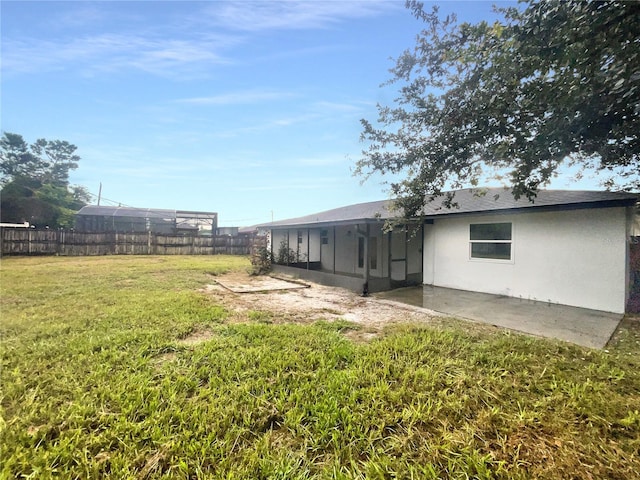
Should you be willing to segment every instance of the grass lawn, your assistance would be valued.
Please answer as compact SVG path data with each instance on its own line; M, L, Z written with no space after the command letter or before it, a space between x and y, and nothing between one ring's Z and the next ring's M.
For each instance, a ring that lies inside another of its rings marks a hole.
M226 478L230 479L383 478L623 479L640 477L640 361L637 324L618 333L618 341L607 351L595 351L558 342L476 328L454 320L447 326L412 324L395 326L369 342L353 342L343 332L356 326L345 321L296 324L279 322L264 311L231 321L234 314L197 289L212 281L208 275L250 267L245 257L111 257L79 257L3 258L1 265L1 363L0 478ZM183 341L206 331L206 341Z

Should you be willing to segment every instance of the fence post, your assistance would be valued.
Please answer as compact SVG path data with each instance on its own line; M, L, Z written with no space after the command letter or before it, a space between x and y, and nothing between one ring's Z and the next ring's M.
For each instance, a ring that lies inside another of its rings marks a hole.
M147 254L150 255L151 253L151 232L149 229L148 233Z

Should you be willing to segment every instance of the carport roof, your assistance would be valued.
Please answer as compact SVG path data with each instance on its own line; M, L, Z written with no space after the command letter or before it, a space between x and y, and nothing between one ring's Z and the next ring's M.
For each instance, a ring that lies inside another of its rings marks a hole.
M638 194L623 192L563 190L540 190L533 202L524 197L516 200L509 188L474 188L454 191L453 204L450 208L443 205L445 195L436 198L423 208L423 218L430 219L449 215L526 211L542 209L549 210L562 210L601 207L634 205L640 198ZM400 216L392 210L392 200L383 200L346 206L305 216L262 224L257 227L267 228L274 227L316 226L361 222L378 222Z
M109 217L126 217L149 218L176 219L212 220L217 218L218 213L214 212L188 211L182 210L142 208L117 206L108 206L86 205L77 212L77 215L106 216Z
M141 208L127 207L105 206L88 205L81 208L77 213L77 215L93 215L97 216L130 217L153 218L161 218L176 219L176 210L161 209Z

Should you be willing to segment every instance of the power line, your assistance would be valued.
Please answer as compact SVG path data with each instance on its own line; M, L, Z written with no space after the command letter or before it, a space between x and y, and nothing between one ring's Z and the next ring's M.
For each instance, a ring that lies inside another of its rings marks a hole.
M137 208L130 205L124 204L124 203L113 200L108 199L103 196L100 197L101 202L106 202L112 204L112 206L118 206L132 208ZM91 198L97 199L99 196L91 192L87 191L87 192Z

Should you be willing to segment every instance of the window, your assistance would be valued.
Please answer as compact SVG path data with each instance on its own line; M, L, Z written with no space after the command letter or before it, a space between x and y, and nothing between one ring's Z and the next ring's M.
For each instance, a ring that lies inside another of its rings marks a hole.
M512 223L490 223L488 224L470 224L470 258L486 259L511 260L512 256Z
M324 229L320 231L321 243L322 245L326 245L329 244L329 239L328 230L326 229Z
M302 244L303 242L303 233L305 233L301 230L298 230L297 233L297 242L298 244Z

